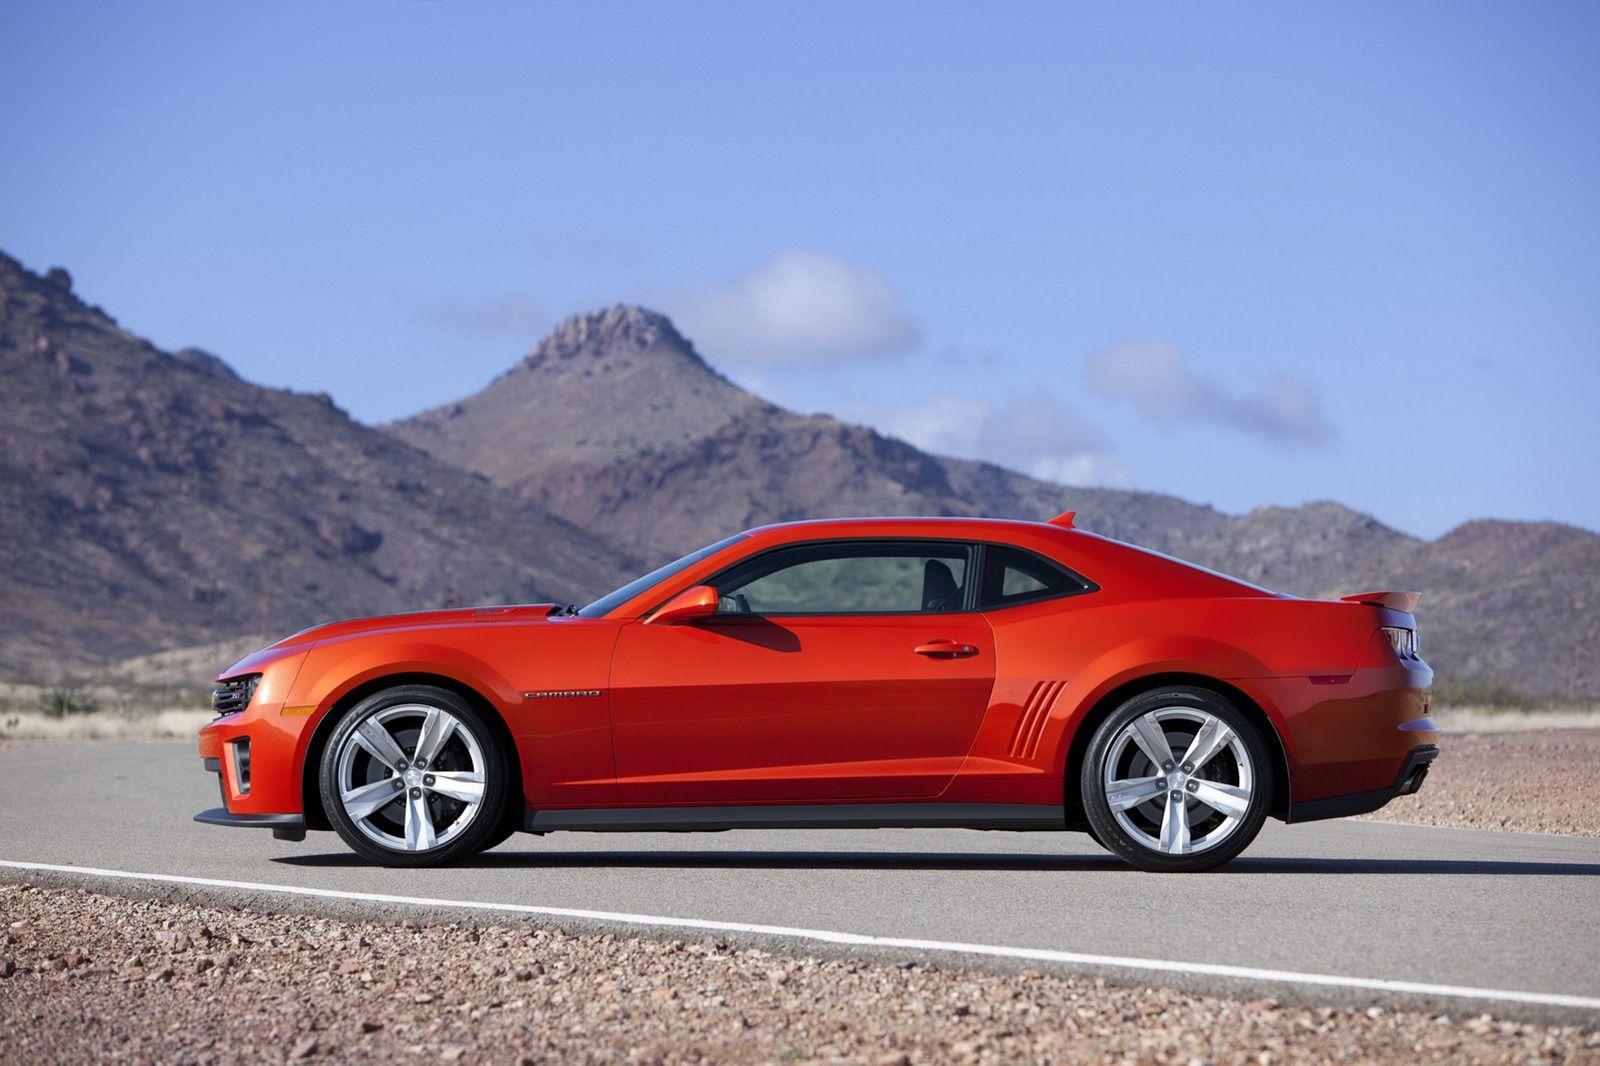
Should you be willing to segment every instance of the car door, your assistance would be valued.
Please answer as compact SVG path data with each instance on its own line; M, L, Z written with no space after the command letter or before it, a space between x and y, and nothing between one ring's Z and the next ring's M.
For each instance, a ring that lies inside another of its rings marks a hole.
M966 756L986 710L994 677L993 640L987 621L971 607L972 545L910 539L809 542L777 548L737 564L708 581L720 593L718 614L689 626L628 622L620 633L612 670L611 707L620 799L625 803L710 804L774 801L905 800L936 796L946 787Z

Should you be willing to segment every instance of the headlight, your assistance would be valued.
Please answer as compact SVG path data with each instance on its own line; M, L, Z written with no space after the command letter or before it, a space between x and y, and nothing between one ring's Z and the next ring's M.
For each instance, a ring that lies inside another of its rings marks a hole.
M255 673L231 678L218 682L216 687L212 690L212 708L218 717L231 714L247 709L262 675Z

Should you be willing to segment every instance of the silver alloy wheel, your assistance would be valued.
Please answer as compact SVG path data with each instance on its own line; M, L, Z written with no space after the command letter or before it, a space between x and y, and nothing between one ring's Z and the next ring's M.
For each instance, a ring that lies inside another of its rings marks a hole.
M1218 716L1190 706L1167 706L1144 713L1120 729L1108 747L1102 777L1104 795L1113 817L1131 839L1153 851L1175 855L1193 854L1213 848L1232 835L1248 812L1255 785L1255 769L1243 740Z
M448 843L467 829L478 815L485 791L485 759L478 741L456 716L439 707L418 703L408 703L384 708L363 720L345 739L339 752L336 781L343 810L361 833L386 849L401 851L427 851Z

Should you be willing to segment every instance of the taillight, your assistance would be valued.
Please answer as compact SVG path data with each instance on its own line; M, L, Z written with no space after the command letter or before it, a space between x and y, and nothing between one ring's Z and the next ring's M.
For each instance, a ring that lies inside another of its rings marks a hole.
M1380 627L1380 630L1388 640L1397 658L1404 660L1414 659L1418 658L1418 647L1415 630L1398 627Z

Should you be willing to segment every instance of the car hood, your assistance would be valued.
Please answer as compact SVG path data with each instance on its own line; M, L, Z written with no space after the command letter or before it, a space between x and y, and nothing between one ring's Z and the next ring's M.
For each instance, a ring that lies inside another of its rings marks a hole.
M544 622L559 605L551 603L536 604L489 606L407 613L336 621L305 629L248 655L219 674L219 679L260 670L265 664L308 649L318 642L372 633L412 629L433 629L485 623L524 622Z

